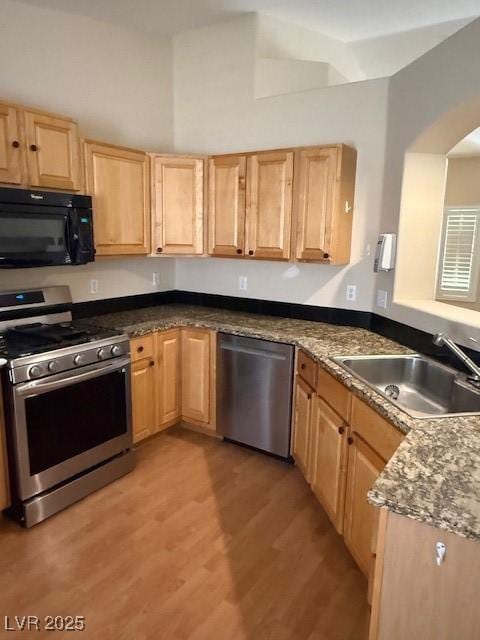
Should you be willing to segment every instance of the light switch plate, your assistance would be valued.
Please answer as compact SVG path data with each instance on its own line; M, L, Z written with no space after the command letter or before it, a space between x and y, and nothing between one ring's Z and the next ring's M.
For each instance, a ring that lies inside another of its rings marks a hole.
M247 276L239 276L238 281L238 286L239 290L246 291L248 286L248 281Z
M159 286L160 284L160 273L156 272L153 272L152 275L152 285L155 286Z
M90 282L90 292L91 294L95 294L98 293L99 288L98 284L98 280L94 279L91 279Z
M384 290L379 289L378 291L377 289L377 305L378 307L386 309L387 308L388 300L388 292Z
M347 301L355 301L356 299L357 289L356 285L347 285L346 290L346 297Z

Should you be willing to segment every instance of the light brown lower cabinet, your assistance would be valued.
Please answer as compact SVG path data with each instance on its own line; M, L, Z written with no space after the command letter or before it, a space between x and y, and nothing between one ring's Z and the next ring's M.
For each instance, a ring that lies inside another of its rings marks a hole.
M296 464L308 480L309 474L309 450L311 421L313 398L313 392L310 386L299 376L297 375L295 389L295 406L294 433L292 453Z
M382 508L380 518L377 563L375 573L369 640L475 640L479 639L480 617L480 608L475 606L480 590L480 547L479 543L390 512ZM446 550L443 562L438 566L436 548L438 542L445 544Z
M375 509L367 501L368 492L383 469L386 463L374 450L354 432L349 437L347 475L345 504L344 539L349 550L357 563L365 575L369 575L374 559L372 551L372 539L374 534L375 518Z
M367 494L388 460L400 444L403 437L399 431L319 366L316 377L316 394L303 377L311 375L311 363L303 355L298 358L295 401L294 441L292 451L295 461L339 533L343 533L346 544L361 570L367 577L371 576L375 561L376 510L367 502Z
M181 382L182 392L181 396L182 418L186 421L208 428L215 429L215 346L215 333L209 330L193 328L183 328L182 333Z
M132 361L132 404L134 443L174 425L181 420L207 431L215 432L215 381L216 335L214 331L183 327L152 333L131 340L130 345Z
M181 376L180 363L181 355L181 329L172 329L156 333L156 352L157 362L156 385L157 425L158 430L162 430L176 423L181 415Z
M342 534L343 528L344 500L345 496L346 444L348 426L342 418L320 397L315 397L313 401L313 412L311 422L310 452L311 467L309 480L313 491L320 501L338 532Z
M155 361L151 358L147 358L132 362L131 374L132 382L132 408L133 430L133 441L137 442L151 435L155 432L156 428L155 401L154 401L156 389L156 372Z

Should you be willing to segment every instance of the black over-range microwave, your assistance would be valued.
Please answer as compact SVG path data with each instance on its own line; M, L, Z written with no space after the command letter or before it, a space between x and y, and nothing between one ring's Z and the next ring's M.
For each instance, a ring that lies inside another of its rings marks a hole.
M93 236L92 205L91 197L75 194L34 191L12 188L0 188L0 268L13 268L64 265L78 265L93 261L95 254Z

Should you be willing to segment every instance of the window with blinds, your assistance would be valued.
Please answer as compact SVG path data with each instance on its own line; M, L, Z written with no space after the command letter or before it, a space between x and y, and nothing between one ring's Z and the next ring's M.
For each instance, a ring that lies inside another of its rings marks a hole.
M479 276L480 260L480 206L478 207L449 207L445 209L444 215L437 284L437 298L446 299L461 301L476 301Z

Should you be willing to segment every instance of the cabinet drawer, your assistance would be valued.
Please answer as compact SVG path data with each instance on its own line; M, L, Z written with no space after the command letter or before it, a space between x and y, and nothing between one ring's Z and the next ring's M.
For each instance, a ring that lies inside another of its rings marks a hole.
M390 459L402 441L404 436L395 427L366 404L356 397L353 397L350 423L353 430L360 435L365 442L367 442L386 462Z
M317 373L317 365L310 357L306 355L303 351L299 350L297 360L297 372L312 388L316 389Z
M323 398L345 421L349 422L349 418L351 399L351 394L347 388L318 366L317 377L317 394Z
M130 341L131 357L132 363L142 359L150 358L154 358L154 333L134 338Z

